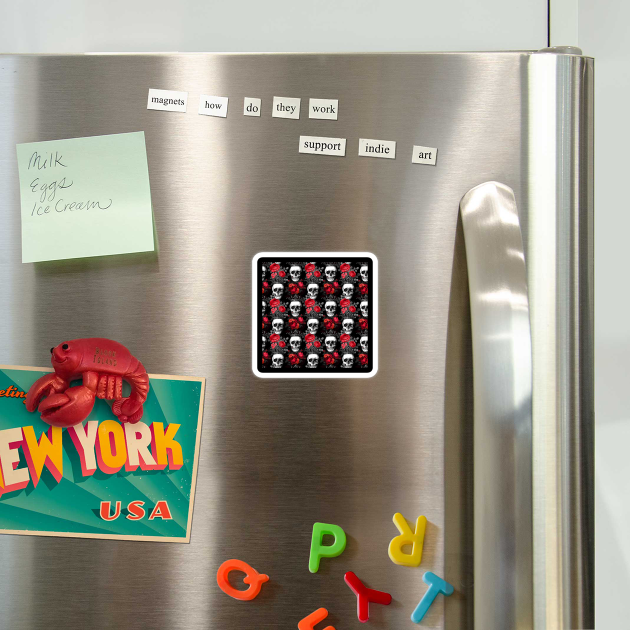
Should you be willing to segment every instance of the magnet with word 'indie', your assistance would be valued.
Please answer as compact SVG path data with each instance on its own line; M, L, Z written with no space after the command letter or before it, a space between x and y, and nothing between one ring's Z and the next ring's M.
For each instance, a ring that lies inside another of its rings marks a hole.
M426 528L427 520L425 516L419 516L416 523L415 534L411 529L402 514L396 513L393 518L394 523L401 533L391 541L388 549L389 557L395 564L416 567L421 563L424 537ZM406 545L412 545L412 551L410 554L404 553L402 549Z
M357 597L357 613L359 621L366 622L369 620L369 602L385 605L389 605L392 600L392 596L388 593L368 588L360 580L353 572L347 572L344 576L344 580Z
M125 346L112 340L101 338L87 338L67 341L51 348L51 361L54 372L41 377L29 389L26 399L26 409L31 412L39 410L42 420L53 426L68 427L84 422L92 410L96 397L114 401L111 409L121 422L137 423L143 415L143 406L149 391L149 378L141 362L131 354ZM122 397L123 379L131 385L130 397ZM70 381L82 377L82 385L70 387Z
M346 536L344 530L340 527L334 524L314 523L313 528L309 562L309 572L316 573L319 569L320 560L324 557L329 558L336 557L342 554L346 546ZM334 541L332 545L323 545L323 536L330 535L334 537Z
M450 596L454 591L454 587L443 579L431 572L426 572L423 576L423 581L430 586L414 611L411 616L411 620L415 623L420 623L438 594L442 593L446 596Z
M250 601L257 597L260 592L263 583L269 581L269 576L263 574L259 574L256 570L246 563L240 560L235 559L231 559L224 562L219 568L217 574L217 582L222 591L235 599L243 601ZM228 574L232 571L240 571L246 574L243 583L250 585L248 589L244 590L240 590L233 587L229 582Z
M309 615L303 619L298 623L298 630L314 630L314 626L323 620L327 618L329 612L324 608L320 608ZM334 626L328 626L322 630L335 630Z

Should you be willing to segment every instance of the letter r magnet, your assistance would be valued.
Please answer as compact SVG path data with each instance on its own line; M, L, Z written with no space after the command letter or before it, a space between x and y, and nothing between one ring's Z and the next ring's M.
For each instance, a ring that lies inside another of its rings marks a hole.
M407 566L416 567L421 563L424 537L425 533L427 520L425 516L419 516L416 523L415 534L410 528L402 514L396 513L393 517L393 521L400 532L400 535L395 537L390 543L388 550L389 557L395 564ZM408 554L401 551L405 545L412 545L412 552Z

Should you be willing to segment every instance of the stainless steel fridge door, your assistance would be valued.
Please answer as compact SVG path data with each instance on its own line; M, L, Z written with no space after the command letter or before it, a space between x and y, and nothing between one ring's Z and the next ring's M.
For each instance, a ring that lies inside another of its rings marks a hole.
M290 628L321 605L331 612L328 622L339 629L356 625L356 599L342 579L350 569L371 586L394 596L391 606L372 606L370 622L375 628L403 628L426 588L421 575L429 569L454 584L454 596L436 599L422 627L473 628L474 616L473 376L468 283L459 213L461 196L482 182L496 180L513 189L522 225L532 313L534 427L560 421L577 462L589 462L588 429L591 410L589 297L591 289L590 188L592 60L575 55L504 53L377 55L167 55L2 56L0 66L0 363L45 366L50 346L65 338L105 336L127 345L151 373L206 376L207 388L191 544L186 545L0 536L0 625L12 628ZM158 247L156 253L22 265L15 143L140 130L145 131ZM368 251L379 261L379 372L373 379L341 380L258 379L251 373L251 259L260 251ZM567 534L550 570L551 533L534 552L534 584L536 620L563 609L563 627L590 618L590 547L576 548L590 533L590 493L560 447L554 462L563 470L552 496L569 498L552 517L552 527ZM428 518L422 565L417 569L396 566L388 559L387 545L397 532L391 520L395 512ZM253 603L236 602L217 589L216 572L223 560L241 557L272 578ZM306 566L313 522L337 523L349 534L346 552L313 575ZM187 114L148 111L145 104L149 87L189 91ZM348 138L345 158L297 154L299 135ZM395 161L357 156L359 137L398 141ZM302 97L301 120L272 119L270 109L273 95ZM231 107L225 120L196 114L200 94L228 95ZM307 98L339 98L338 121L308 119ZM413 144L439 148L436 167L410 163ZM561 336L554 350L536 344L545 322ZM242 116L243 97L262 97L262 117ZM548 523L549 504L534 509L534 523ZM547 265L555 283L545 287L537 257ZM552 406L556 390L573 402L569 408ZM564 315L548 317L561 298ZM562 132L568 119L573 136L569 144ZM546 408L536 407L537 383Z

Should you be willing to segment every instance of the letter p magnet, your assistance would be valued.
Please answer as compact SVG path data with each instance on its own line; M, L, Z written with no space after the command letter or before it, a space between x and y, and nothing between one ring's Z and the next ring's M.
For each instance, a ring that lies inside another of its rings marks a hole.
M336 557L342 554L346 546L346 536L344 530L340 527L334 524L314 523L313 528L309 562L309 571L314 574L318 571L321 558L329 558ZM334 541L332 545L323 546L323 536L330 535L334 537Z

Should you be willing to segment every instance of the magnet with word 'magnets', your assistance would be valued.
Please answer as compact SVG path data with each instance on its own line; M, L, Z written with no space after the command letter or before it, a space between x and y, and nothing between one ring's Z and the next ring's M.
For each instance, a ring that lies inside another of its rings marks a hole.
M235 599L246 601L251 601L259 594L263 583L269 580L269 576L259 573L245 562L235 559L231 559L224 562L219 568L217 574L217 582L222 591ZM233 587L229 582L228 574L232 571L240 571L246 574L243 582L251 586L246 590L240 590Z
M393 518L393 522L401 533L393 539L390 543L388 551L390 558L395 564L416 567L421 563L424 537L426 528L427 519L423 516L419 516L416 523L415 534L411 529L402 514L396 513ZM412 545L412 552L408 554L401 551L405 545Z

